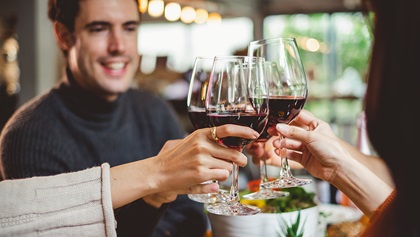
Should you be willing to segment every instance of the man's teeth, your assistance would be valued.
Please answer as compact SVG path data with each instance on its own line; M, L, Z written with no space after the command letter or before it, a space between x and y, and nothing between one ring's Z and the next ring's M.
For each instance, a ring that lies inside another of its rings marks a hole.
M106 68L107 67L113 70L118 70L124 68L125 64L125 63L120 62L118 63L112 63L106 64Z

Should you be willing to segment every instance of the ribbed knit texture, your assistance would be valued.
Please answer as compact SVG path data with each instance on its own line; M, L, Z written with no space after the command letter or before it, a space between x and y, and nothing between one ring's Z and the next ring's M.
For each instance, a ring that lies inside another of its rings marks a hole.
M103 164L102 169L98 167L76 172L44 177L36 177L32 179L24 180L7 180L0 183L0 237L13 236L104 236L111 237L116 236L114 215L113 214L110 187L109 164ZM18 206L15 202L19 200Z
M63 172L76 171L100 165L106 162L113 166L150 157L157 155L164 143L170 139L177 139L183 137L184 132L172 108L164 101L149 93L131 89L122 95L115 101L110 103L96 97L80 88L67 70L68 83L63 82L49 92L34 99L20 108L6 125L0 137L0 157L6 178L22 178L34 176L59 174ZM159 218L163 213L167 204L158 210L146 204L141 199L114 211L117 221L117 231L119 236L150 236ZM155 236L183 236L175 234L187 231L178 229L190 221L191 212L195 213L192 225L198 226L205 231L206 223L201 204L193 202L184 197L179 197L177 201L170 204L169 212L160 223L165 228L157 228L162 232L174 233L173 235L159 234ZM176 213L176 219L171 218L170 213L173 209Z

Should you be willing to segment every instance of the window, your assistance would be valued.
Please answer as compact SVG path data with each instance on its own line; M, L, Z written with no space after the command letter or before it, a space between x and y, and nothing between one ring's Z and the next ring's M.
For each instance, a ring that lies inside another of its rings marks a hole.
M309 98L305 108L313 112L316 116L333 124L339 136L350 142L355 142L357 117L363 108L363 97L365 92L366 82L365 78L370 56L371 42L371 33L362 13L337 13L329 14L323 13L311 14L279 15L266 17L263 26L264 38L282 37L296 37L299 46L303 63L307 72L309 84Z

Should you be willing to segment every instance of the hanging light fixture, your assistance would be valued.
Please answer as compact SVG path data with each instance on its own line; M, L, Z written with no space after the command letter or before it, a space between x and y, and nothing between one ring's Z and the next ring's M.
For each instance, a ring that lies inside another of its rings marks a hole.
M186 6L182 8L181 13L181 18L180 16L181 21L187 24L192 23L194 20L196 16L196 13L194 8L190 6Z
M169 21L175 21L179 20L181 13L181 8L179 4L174 2L170 2L172 3L168 3L165 7L165 18Z
M138 0L138 7L141 14L142 12L142 14L146 12L148 8L148 0Z
M220 23L222 19L221 15L215 11L218 7L214 3L213 5L205 1L192 4L194 5L185 4L185 1L170 1L169 3L165 4L164 0L137 0L139 4L139 11L143 13L147 12L150 16L156 18L160 17L164 14L165 19L172 22L179 20L186 24L194 23L199 24L207 23L210 24ZM208 14L211 9L212 13ZM181 9L181 4L183 6Z
M196 9L196 16L194 22L197 24L202 24L206 22L207 22L208 16L208 11L202 8L198 8L200 9Z
M220 14L215 12L213 12L209 14L207 22L209 24L216 24L221 22L222 18Z
M151 0L150 2L149 0L148 14L152 17L158 17L162 16L162 15L164 11L164 4L163 0Z

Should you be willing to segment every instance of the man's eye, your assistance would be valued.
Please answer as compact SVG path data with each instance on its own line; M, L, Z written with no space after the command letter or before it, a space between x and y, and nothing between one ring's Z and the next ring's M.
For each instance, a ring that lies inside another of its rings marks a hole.
M133 31L136 31L138 27L138 25L136 24L128 24L130 25L125 25L124 28L126 31L131 31L129 32Z
M89 28L89 31L92 32L102 32L106 30L106 27L100 26L96 26Z
M134 31L138 28L134 27L127 27L126 30L130 31Z

